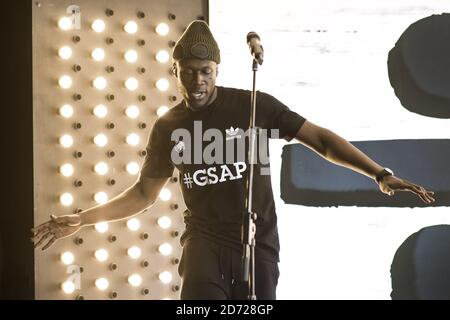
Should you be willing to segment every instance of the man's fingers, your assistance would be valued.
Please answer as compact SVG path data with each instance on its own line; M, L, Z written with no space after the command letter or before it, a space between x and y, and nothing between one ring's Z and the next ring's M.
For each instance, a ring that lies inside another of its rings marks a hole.
M36 238L40 237L40 234L41 236L43 232L45 232L44 228L43 230L42 228L40 231L33 234L31 236L32 239L36 239Z
M420 186L413 184L411 184L406 187L406 190L410 191L418 195L424 194L423 193L423 191Z
M51 224L49 223L47 223L41 227L31 238L34 242L44 234L51 231L50 230Z
M419 196L424 203L429 203L432 201L430 200L429 200L426 194L422 189L421 187L415 186L413 192Z
M427 198L424 194L419 194L419 196L422 200L423 202L428 204L431 203L431 200Z
M48 232L42 236L40 240L36 243L34 247L36 248L40 246L42 243L52 235L52 233Z
M48 233L48 232L39 237L34 238L33 240L34 244L34 248L36 248L40 246L45 239L45 238Z
M50 221L46 221L48 222L43 223L40 225L36 227L31 229L32 233L36 234L37 233L38 233L44 230L49 227Z
M411 185L407 190L408 190L415 194L419 196L423 202L428 203L429 203L429 201L426 197L422 190L421 190L419 186L415 185Z
M424 197L428 203L431 203L435 201L435 199L431 196L435 193L431 191L428 191L424 188L420 186L416 185L415 185L420 191L420 192Z
M50 231L47 229L45 230L43 230L34 235L32 235L30 239L31 239L31 241L35 243L36 241L42 237L42 235Z
M426 195L428 199L429 199L431 203L434 202L435 202L435 198L430 195L427 193Z
M435 193L431 191L428 191L424 188L409 181L403 179L403 183L402 184L399 188L399 190L405 191L409 191L415 194L420 197L423 202L429 204L435 201L435 199L431 196Z
M53 236L48 242L45 246L42 247L42 250L46 250L48 248L56 241L57 237L55 236Z
M434 192L429 192L427 193L428 197L433 201L431 202L435 202L436 201L434 197L433 198Z
M434 194L433 192L429 192L422 187L414 184L412 184L410 188L408 188L410 191L418 195L422 200L424 202L428 204L429 204L435 201L435 200L429 193Z

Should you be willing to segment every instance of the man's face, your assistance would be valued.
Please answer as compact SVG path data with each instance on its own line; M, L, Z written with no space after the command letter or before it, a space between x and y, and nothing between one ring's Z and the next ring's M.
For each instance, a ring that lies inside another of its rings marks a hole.
M175 75L177 79L177 86L179 91L190 107L197 108L202 108L212 103L215 99L217 95L215 88L215 84L217 75L217 66L216 62L208 60L192 59L184 59L175 63Z

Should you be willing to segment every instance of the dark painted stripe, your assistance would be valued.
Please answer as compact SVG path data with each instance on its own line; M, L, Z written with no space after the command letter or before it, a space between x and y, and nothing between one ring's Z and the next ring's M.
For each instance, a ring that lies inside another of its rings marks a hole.
M397 192L392 198L380 192L377 184L369 178L342 167L332 164L301 144L290 144L283 147L281 177L281 197L287 204L298 204L308 206L332 206L401 207L415 207L428 206L415 195L409 192ZM450 206L450 140L442 139L433 139L431 140L387 140L351 142L358 148L380 164L393 170L397 176L419 184L435 192L436 201L432 206Z

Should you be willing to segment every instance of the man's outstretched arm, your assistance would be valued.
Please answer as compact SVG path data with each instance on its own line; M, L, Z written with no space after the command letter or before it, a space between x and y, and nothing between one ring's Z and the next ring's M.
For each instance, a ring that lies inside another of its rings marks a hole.
M93 207L77 214L59 216L51 215L49 220L32 229L32 239L36 247L40 247L44 250L51 246L57 240L71 235L79 231L81 227L93 225L99 222L117 221L128 218L141 212L152 205L156 200L161 190L169 178L151 178L141 177L134 185L104 204Z
M141 212L152 205L156 200L161 190L169 178L151 178L141 177L134 185L106 203L84 211L80 213L81 221L81 226L90 226L102 221L107 221L112 222L128 218Z
M298 131L296 137L300 142L320 155L327 160L338 165L348 168L374 179L376 182L376 175L384 169L378 164L346 140L330 130L316 125L307 120ZM434 200L432 191L428 191L422 187L406 180L393 176L386 176L379 183L380 190L386 194L392 195L397 191L409 191L417 194L426 204L431 204Z

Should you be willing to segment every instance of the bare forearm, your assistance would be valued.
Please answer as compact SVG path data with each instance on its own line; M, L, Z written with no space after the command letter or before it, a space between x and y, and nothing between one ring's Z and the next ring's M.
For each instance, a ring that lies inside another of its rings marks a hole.
M89 209L80 213L81 221L81 226L88 226L104 221L116 221L130 217L139 213L151 205L153 203L140 194L139 186L135 185L120 194L106 203Z
M322 137L323 147L323 151L321 155L328 160L334 163L351 169L367 176L375 180L375 175L381 171L384 168L378 164L346 140L329 130L325 130Z

